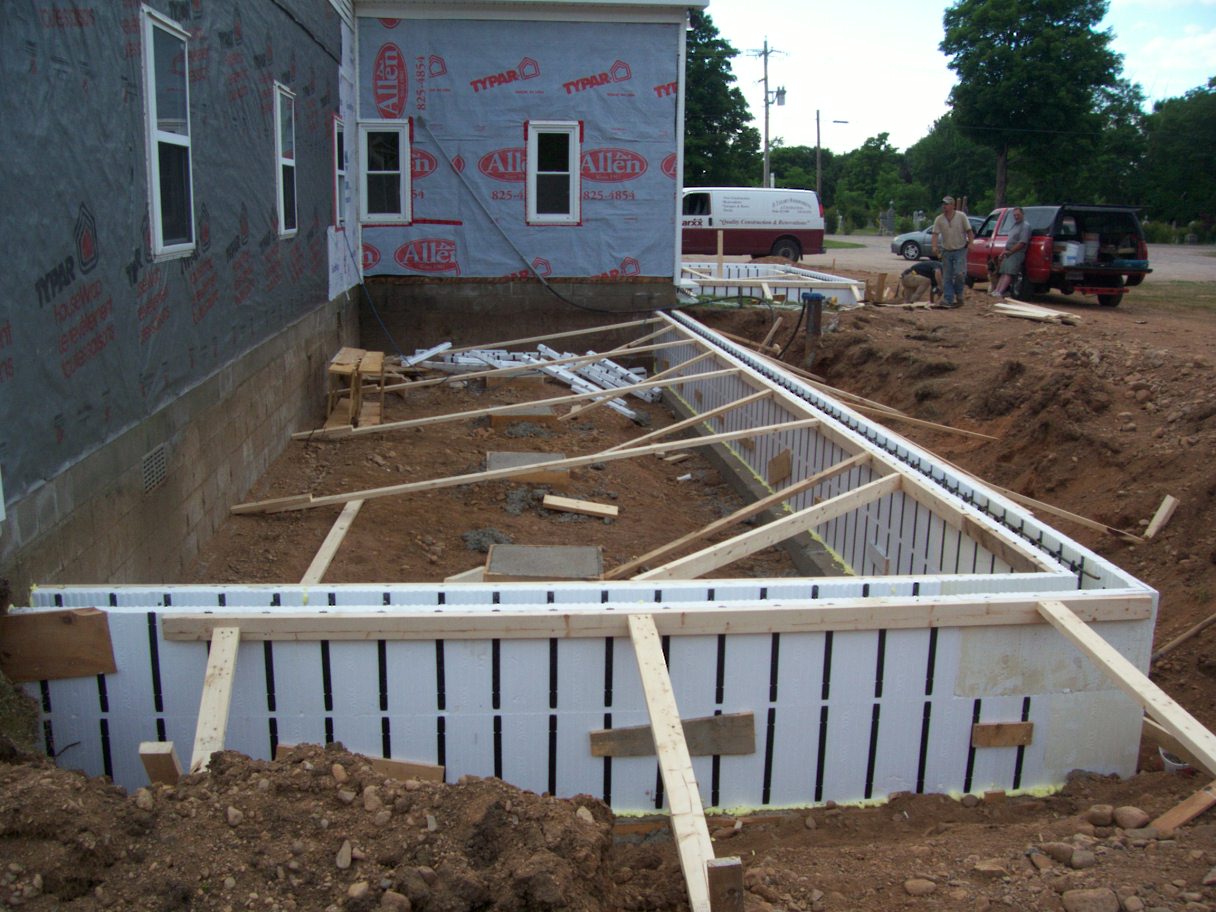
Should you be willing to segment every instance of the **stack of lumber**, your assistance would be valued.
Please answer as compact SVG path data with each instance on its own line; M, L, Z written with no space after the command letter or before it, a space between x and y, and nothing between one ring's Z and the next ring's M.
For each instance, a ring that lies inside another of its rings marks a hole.
M1080 324L1080 317L1074 314L1012 299L1007 299L996 302L993 306L997 312L1013 317L1061 324L1076 325Z

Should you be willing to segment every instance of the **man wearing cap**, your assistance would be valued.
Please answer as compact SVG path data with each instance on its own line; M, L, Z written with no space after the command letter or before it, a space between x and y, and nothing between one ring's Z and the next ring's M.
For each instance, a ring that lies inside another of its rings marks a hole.
M942 212L936 218L932 227L932 253L941 259L943 276L943 302L941 306L945 308L954 308L962 306L966 273L966 250L975 236L967 216L955 210L955 199L951 196L945 196L942 201Z

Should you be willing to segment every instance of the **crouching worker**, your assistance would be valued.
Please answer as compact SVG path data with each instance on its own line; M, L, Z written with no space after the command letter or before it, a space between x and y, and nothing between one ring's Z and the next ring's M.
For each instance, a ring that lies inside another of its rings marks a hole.
M933 303L936 295L941 289L941 279L942 275L940 263L932 261L920 261L911 266L901 274L901 285L903 289L903 303L911 303L921 300L923 295L927 293L929 302Z

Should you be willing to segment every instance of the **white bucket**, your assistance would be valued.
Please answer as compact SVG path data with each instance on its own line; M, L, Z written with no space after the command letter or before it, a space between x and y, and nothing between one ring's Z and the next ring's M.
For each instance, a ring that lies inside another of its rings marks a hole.
M1177 775L1188 776L1193 775L1196 771L1193 767L1175 755L1167 751L1163 748L1159 747L1159 752L1162 762L1164 770Z
M1100 240L1098 234L1086 234L1084 237L1084 246L1085 262L1097 262L1099 253Z
M1082 261L1082 246L1080 242L1071 241L1062 243L1059 253L1059 261L1061 266L1072 266L1079 265Z

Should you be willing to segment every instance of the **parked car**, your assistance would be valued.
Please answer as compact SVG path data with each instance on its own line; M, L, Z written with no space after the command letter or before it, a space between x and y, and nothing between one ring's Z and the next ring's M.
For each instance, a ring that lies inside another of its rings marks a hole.
M903 233L894 237L891 243L891 251L909 260L917 260L923 257L934 258L932 254L931 226L922 230ZM967 216L973 230L977 232L985 220L981 216Z
M1113 307L1119 304L1127 288L1139 285L1151 271L1147 245L1135 208L1121 206L1064 204L1047 206L1025 206L1022 211L1032 231L1022 271L1010 284L1009 295L1021 298L1055 289L1065 294L1077 293L1095 295L1100 306ZM1013 222L1013 209L994 209L977 232L967 256L967 285L986 280L996 268Z

